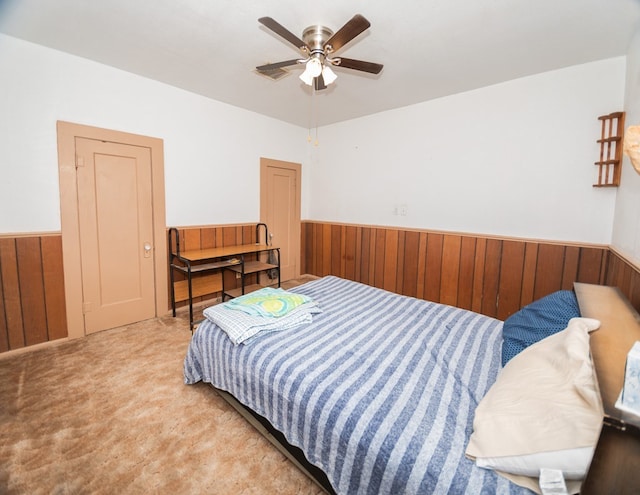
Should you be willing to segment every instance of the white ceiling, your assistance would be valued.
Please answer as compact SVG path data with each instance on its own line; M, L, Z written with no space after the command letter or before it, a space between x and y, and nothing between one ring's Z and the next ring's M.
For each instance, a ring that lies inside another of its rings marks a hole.
M116 0L0 0L0 32L128 71L287 122L307 127L314 112L313 125L325 125L537 73L625 54L635 31L640 29L640 0L393 0ZM299 37L308 25L322 24L336 31L357 12L372 22L369 29L338 51L337 55L385 64L382 72L377 76L345 69L335 69L339 79L333 85L312 97L312 91L297 78L303 68L293 67L290 75L276 82L252 72L257 65L296 58L298 54L294 47L258 23L257 18L269 15Z

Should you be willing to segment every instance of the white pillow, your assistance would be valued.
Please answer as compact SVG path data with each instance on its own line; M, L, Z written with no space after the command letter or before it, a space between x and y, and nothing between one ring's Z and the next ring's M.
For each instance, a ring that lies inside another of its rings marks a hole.
M498 470L518 475L538 478L541 467L549 467L562 470L565 479L574 480L580 480L584 478L594 453L594 447L584 447L580 448L535 453L531 454L497 457L476 457L476 465L481 468Z
M474 430L465 453L480 466L515 475L538 478L541 468L562 469L566 479L582 480L586 474L601 427L603 415L602 404L598 393L589 352L589 331L599 328L600 321L586 318L572 318L565 330L546 338L527 348L508 362L475 411ZM531 482L520 483L532 488ZM508 477L518 483L513 476Z

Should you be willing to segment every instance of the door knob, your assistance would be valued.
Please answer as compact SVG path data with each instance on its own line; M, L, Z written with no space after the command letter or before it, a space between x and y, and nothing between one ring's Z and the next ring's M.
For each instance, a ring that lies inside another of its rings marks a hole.
M150 257L151 253L152 247L151 243L147 242L145 242L144 245L144 257L146 258Z

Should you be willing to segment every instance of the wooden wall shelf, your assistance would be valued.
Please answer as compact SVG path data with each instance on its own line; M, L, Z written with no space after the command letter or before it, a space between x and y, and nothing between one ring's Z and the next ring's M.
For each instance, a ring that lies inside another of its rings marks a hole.
M608 115L597 117L601 122L601 138L597 140L600 146L600 159L594 163L598 168L598 181L593 187L617 187L620 183L622 154L623 144L624 122L625 112L615 112Z

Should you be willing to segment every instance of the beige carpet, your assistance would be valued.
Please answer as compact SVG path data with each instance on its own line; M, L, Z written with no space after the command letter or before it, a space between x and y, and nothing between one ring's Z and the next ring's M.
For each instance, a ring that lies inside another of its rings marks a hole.
M88 337L17 355L0 356L0 494L135 494L139 493L176 494L317 494L323 492L255 430L207 384L183 385L182 364L190 338L188 321L183 311L178 318L164 317L94 334Z

